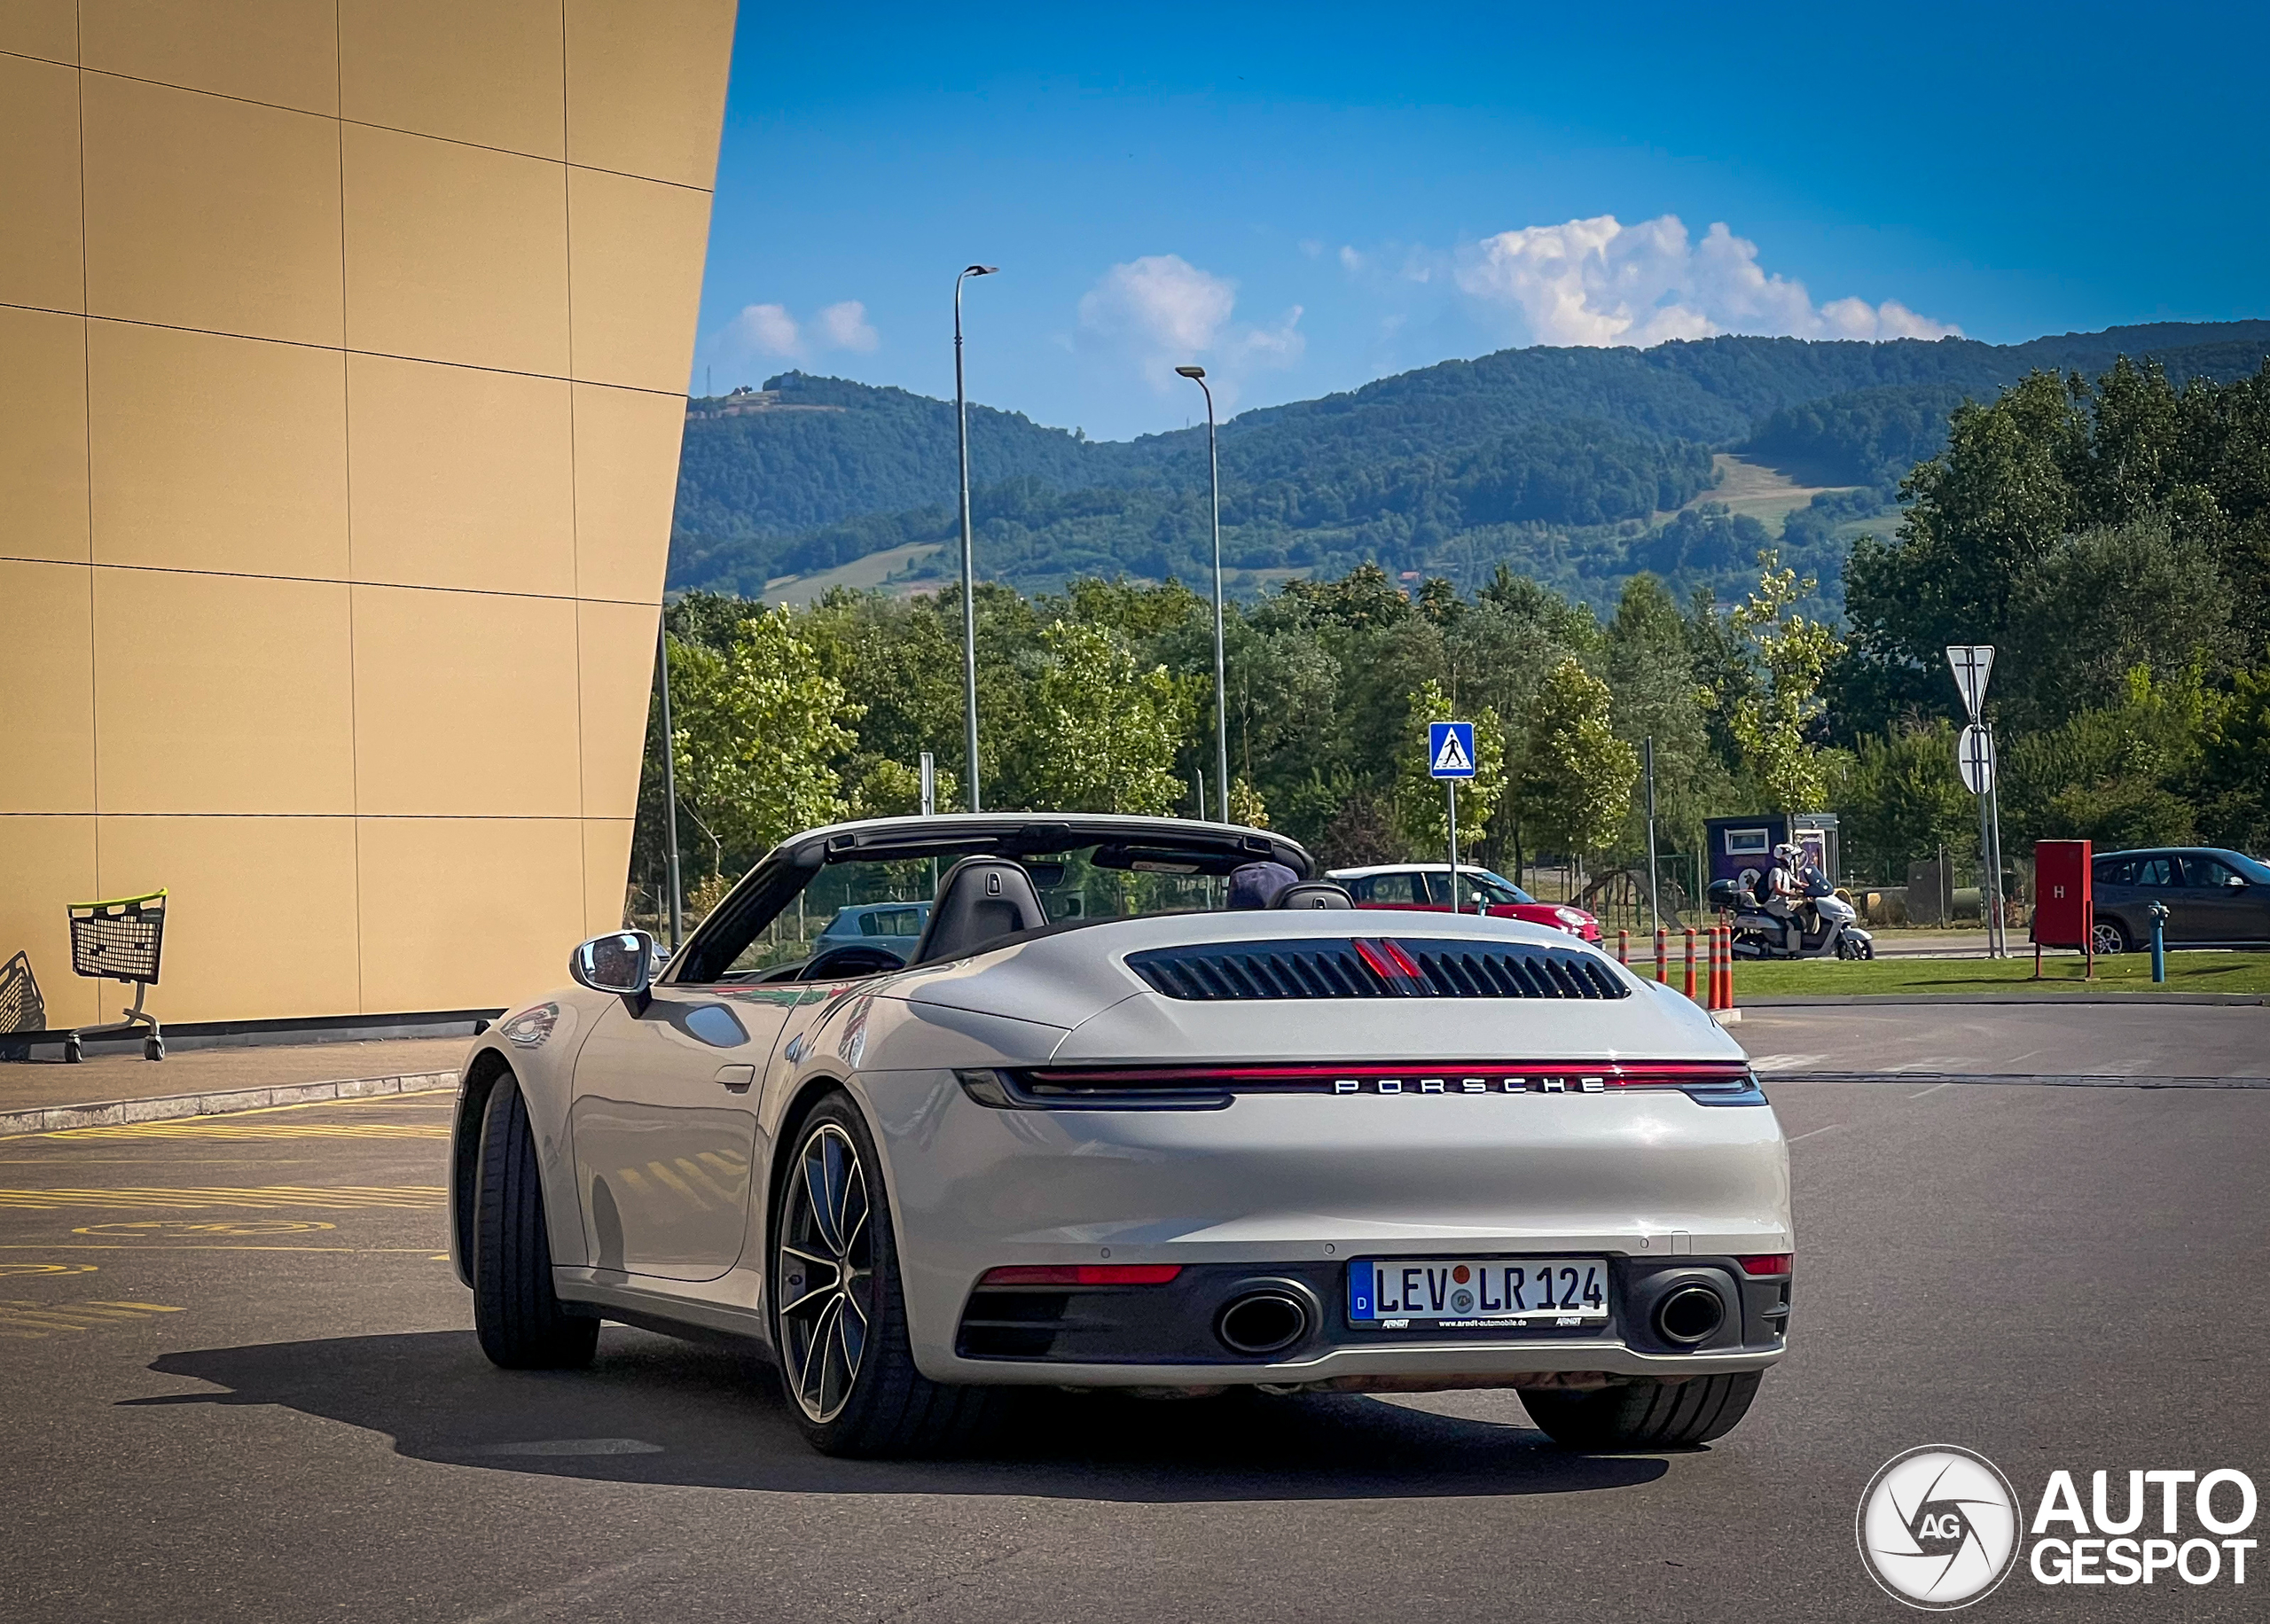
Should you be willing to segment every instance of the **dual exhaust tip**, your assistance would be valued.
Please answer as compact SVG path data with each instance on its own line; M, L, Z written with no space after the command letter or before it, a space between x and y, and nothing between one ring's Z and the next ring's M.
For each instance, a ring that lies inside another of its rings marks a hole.
M1274 1283L1251 1288L1232 1298L1217 1316L1215 1327L1217 1339L1233 1353L1249 1357L1267 1356L1290 1349L1306 1339L1317 1323L1317 1310L1306 1293ZM1656 1305L1651 1316L1656 1331L1666 1343L1685 1347L1700 1346L1717 1336L1726 1322L1726 1306L1719 1292L1701 1283L1689 1283L1667 1292Z

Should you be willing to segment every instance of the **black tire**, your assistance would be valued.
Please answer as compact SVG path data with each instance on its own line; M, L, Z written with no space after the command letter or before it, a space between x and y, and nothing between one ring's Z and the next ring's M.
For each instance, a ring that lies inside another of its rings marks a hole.
M588 1365L594 1355L599 1325L598 1318L568 1314L553 1289L551 1253L534 1136L517 1081L508 1074L497 1080L485 1106L476 1170L471 1253L476 1329L482 1350L493 1363L506 1369L572 1369Z
M1522 1394L1523 1406L1537 1426L1565 1448L1595 1451L1653 1450L1691 1448L1710 1442L1729 1433L1748 1411L1763 1378L1759 1371L1696 1377L1679 1383L1647 1378L1590 1393L1543 1391Z
M2125 928L2116 917L2101 917L2093 921L2092 936L2094 953L2101 956L2113 956L2133 950L2133 942Z
M913 1361L888 1204L872 1138L857 1105L841 1090L825 1096L801 1122L773 1198L767 1251L773 1333L787 1410L813 1448L832 1456L875 1457L947 1454L971 1448L993 1428L1006 1398L998 1389L939 1384L922 1376ZM814 1281L820 1268L833 1271L828 1281Z

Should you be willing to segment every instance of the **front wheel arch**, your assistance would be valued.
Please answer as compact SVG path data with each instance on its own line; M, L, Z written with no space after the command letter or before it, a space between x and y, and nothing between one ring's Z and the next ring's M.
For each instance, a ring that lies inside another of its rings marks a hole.
M513 1075L508 1059L493 1050L481 1049L469 1060L460 1089L452 1130L450 1198L451 1253L462 1284L471 1288L474 1204L482 1128L489 1098L499 1081Z

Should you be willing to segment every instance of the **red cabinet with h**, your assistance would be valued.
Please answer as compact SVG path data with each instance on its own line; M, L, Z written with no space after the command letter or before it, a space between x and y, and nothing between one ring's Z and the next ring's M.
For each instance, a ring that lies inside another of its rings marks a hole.
M2035 902L2030 934L2037 949L2036 977L2039 975L2039 949L2044 946L2080 949L2088 955L2087 975L2094 973L2093 928L2092 844L2084 839L2038 841L2036 848Z

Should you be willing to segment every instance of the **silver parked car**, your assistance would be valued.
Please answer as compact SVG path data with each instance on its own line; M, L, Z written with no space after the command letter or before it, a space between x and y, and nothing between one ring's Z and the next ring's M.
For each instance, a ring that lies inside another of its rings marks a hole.
M1566 933L1494 917L1356 910L1296 844L1264 831L1162 818L1006 814L875 820L816 830L783 844L747 876L652 984L639 933L599 937L575 953L571 985L513 1011L481 1039L464 1072L454 1136L451 1252L489 1356L505 1367L575 1367L591 1359L600 1320L735 1336L771 1350L806 1436L833 1454L940 1449L967 1440L1016 1386L1362 1392L1511 1386L1543 1429L1572 1447L1671 1447L1718 1438L1736 1424L1786 1345L1794 1250L1786 1144L1742 1050L1701 1009ZM897 897L935 862L941 876L925 928L903 956L872 938L813 956L769 928L782 911ZM1280 863L1266 910L1227 911L1236 870Z

